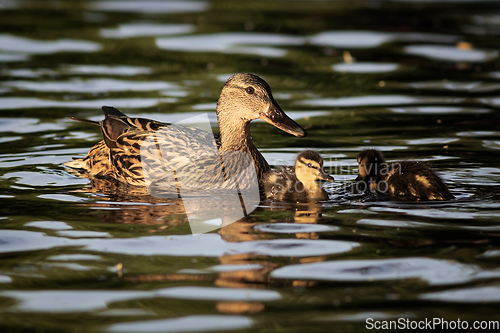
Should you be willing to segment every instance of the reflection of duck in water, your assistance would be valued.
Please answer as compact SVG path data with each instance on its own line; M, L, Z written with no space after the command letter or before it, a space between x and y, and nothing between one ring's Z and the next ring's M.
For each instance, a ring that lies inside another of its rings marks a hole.
M288 201L297 202L318 201L328 199L328 195L324 189L318 184L317 180L334 181L334 178L323 171L323 159L317 152L309 150L299 154L296 159L295 167L280 167L266 174L262 181L265 197L275 201Z
M305 137L306 131L285 114L274 99L268 84L257 75L246 74L236 74L229 78L222 90L217 106L217 113L220 135L215 137L216 145L212 133L186 126L173 126L148 119L130 118L114 108L104 106L105 119L98 123L105 139L92 147L85 158L67 162L67 166L85 171L90 176L110 177L131 185L148 186L144 169L146 165L151 179L158 179L165 175L165 167L174 171L187 165L194 165L205 158L220 162L200 166L205 168L204 172L197 173L196 170L190 170L190 181L195 183L197 178L201 181L209 174L223 174L219 156L215 157L206 152L238 152L247 153L253 161L258 179L271 168L252 142L250 134L250 122L259 118L297 137ZM157 135L159 129L170 129L166 137ZM220 168L212 173L209 169Z
M393 196L405 197L410 199L427 201L428 200L449 200L454 198L444 183L431 169L428 164L420 161L403 160L390 164L386 163L384 157L380 151L373 149L368 149L360 152L358 156L358 173L357 182L355 186L359 191L365 191L376 192Z

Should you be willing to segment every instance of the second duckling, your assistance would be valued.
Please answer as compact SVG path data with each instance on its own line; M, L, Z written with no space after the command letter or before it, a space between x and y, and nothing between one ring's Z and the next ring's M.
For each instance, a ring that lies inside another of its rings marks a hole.
M438 175L435 174L427 163L418 161L406 160L399 161L391 164L386 163L385 159L380 151L373 149L368 149L360 152L357 161L359 166L358 173L357 182L355 186L358 191L365 191L376 192L393 196L403 197L414 200L420 201L443 200L452 200L454 197Z
M323 159L316 151L308 150L299 154L296 159L295 167L280 167L267 173L261 182L265 197L272 200L277 201L305 202L310 201L319 201L328 199L328 195L324 189L318 184L317 180L330 181L334 181L334 178L326 173L323 169Z

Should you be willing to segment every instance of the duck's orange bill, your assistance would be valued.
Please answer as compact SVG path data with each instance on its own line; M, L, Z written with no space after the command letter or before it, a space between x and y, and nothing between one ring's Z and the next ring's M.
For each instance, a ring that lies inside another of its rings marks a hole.
M273 108L269 108L267 111L260 114L259 118L272 125L284 131L297 137L304 137L307 135L307 131L298 124L284 113L278 106Z

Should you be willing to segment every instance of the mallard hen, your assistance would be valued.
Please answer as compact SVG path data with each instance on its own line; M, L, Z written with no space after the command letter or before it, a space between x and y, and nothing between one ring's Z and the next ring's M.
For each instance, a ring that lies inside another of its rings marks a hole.
M319 153L311 150L307 150L300 153L297 157L294 167L280 167L267 173L261 181L265 197L274 201L306 202L309 201L319 201L328 199L328 195L324 189L318 184L317 180L330 181L334 181L334 178L326 173L323 169L323 160Z
M254 165L257 178L261 179L264 173L270 170L268 163L254 145L250 135L250 122L259 118L286 132L299 137L306 137L306 131L286 115L274 99L269 86L263 79L253 74L241 73L229 77L222 90L217 105L217 114L220 136L211 133L193 127L167 124L147 119L129 117L111 107L102 107L106 118L97 124L101 127L104 140L92 147L85 158L65 163L69 167L81 169L91 177L110 177L125 183L138 186L148 186L151 181L164 180L166 171L182 172L189 175L190 184L200 182L211 183L213 179L206 180L207 174L222 175L226 178L221 161L228 169L230 162L238 163L238 159L225 158L221 155L232 156L231 152L244 153ZM213 171L209 168L220 168ZM204 172L197 174L202 168ZM172 180L177 181L174 174Z
M357 190L378 193L420 201L443 200L449 200L455 198L437 174L435 174L427 163L419 161L407 160L403 160L388 164L380 151L373 149L368 149L360 152L358 156L358 175L355 186Z

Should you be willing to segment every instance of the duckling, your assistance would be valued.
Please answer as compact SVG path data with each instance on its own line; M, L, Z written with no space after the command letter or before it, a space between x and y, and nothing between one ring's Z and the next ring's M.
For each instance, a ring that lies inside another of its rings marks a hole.
M276 201L289 201L296 202L319 201L328 199L328 194L315 180L334 181L333 177L324 172L323 167L323 159L316 151L308 150L300 153L296 158L295 167L280 167L275 170L268 172L262 180L264 194L266 198Z
M217 181L212 179L206 180L207 174L224 174L221 158L225 152L237 152L246 153L253 162L258 180L270 169L269 164L253 144L250 133L250 122L258 118L288 133L302 138L308 134L302 127L285 114L273 97L270 86L263 79L256 75L247 73L238 73L229 78L222 89L217 105L217 115L220 135L215 137L215 148L213 134L193 127L168 124L141 118L130 118L113 107L103 107L105 119L96 124L100 126L104 140L96 144L89 152L85 158L67 162L66 166L83 170L89 177L109 177L131 185L140 186L147 186L150 179L161 179L165 174L165 169L177 171L183 168L188 170L191 183L198 181ZM168 135L158 135L163 129L168 129ZM222 156L213 156L214 148ZM197 174L196 168L201 169L205 168L204 172ZM230 159L226 159L223 163L227 167ZM232 158L234 164L239 161ZM219 162L210 164L210 160Z
M358 172L357 182L355 186L358 190L376 192L393 196L403 197L414 200L420 201L443 200L452 200L454 197L438 175L435 174L427 163L418 161L406 160L399 161L391 164L386 163L384 157L380 151L373 149L368 149L360 152L357 159L359 167Z

